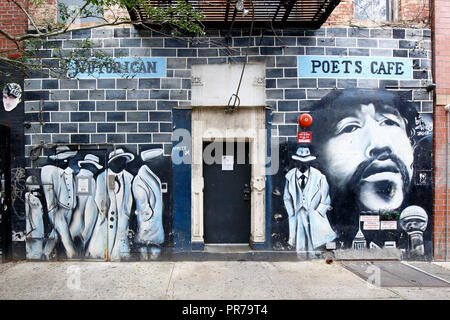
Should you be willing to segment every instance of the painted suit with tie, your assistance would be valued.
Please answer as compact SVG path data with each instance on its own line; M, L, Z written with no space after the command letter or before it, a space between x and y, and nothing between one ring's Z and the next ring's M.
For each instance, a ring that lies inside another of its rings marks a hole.
M50 239L60 237L69 258L73 258L76 254L70 234L68 225L69 226L72 216L73 209L75 208L77 203L75 193L75 187L73 174L73 170L69 167L64 170L58 167L51 165L46 165L41 170L41 181L43 185L43 189L45 196L48 212L48 216L50 220L54 225L54 228L49 236ZM56 241L49 241L44 250L44 254L48 257L53 249ZM57 235L55 235L55 230L57 231Z
M321 172L311 166L306 173L306 182L303 189L301 187L301 176L302 172L297 168L291 169L286 175L286 182L284 192L284 202L289 218L289 244L296 247L296 251L310 251L319 247L335 239L336 235L329 223L326 213L330 207L329 187L325 177Z

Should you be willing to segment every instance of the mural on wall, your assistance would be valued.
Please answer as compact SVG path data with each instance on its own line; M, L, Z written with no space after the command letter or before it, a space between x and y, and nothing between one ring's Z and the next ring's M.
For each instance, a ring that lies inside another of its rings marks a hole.
M164 242L164 233L162 219L163 209L161 181L156 174L152 171L148 165L143 165L139 170L137 175L133 181L132 188L133 193L136 204L137 230L136 241L139 245L139 251L143 259L147 259L149 253L151 257L157 257L160 252L159 245ZM163 149L157 149L155 150L148 150L141 153L141 157L144 162L149 162L154 158L162 155Z
M15 109L21 101L22 91L21 87L19 84L15 83L10 83L6 84L2 91L3 95L3 106L5 110L5 111L9 112Z
M2 78L0 81L2 84L2 98L0 101L0 124L10 128L10 155L11 195L11 237L13 248L17 244L22 253L25 249L26 220L25 213L25 195L27 191L25 186L26 176L25 171L24 146L25 142L24 133L24 124L27 119L24 113L23 90L23 82L22 75L17 74L8 79ZM0 63L0 70L14 73L14 71L8 69Z
M336 234L331 228L326 214L331 208L330 203L329 188L325 176L321 174L318 170L310 166L310 162L317 158L310 154L309 148L305 147L300 147L292 158L300 162L297 168L290 169L286 176L286 181L283 199L289 218L289 245L294 246L298 252L304 251L309 252L317 249L336 238Z
M431 181L432 121L425 115L419 115L413 104L402 100L395 92L379 89L347 89L333 91L311 106L310 112L313 118L311 129L312 140L308 147L316 159L311 159L312 164L326 177L322 180L329 184L330 201L323 201L324 206L330 206L331 210L306 211L308 219L303 224L309 223L311 236L316 227L331 237L332 233L315 221L317 211L322 214L323 221L329 222L336 235L335 241L337 248L401 248L408 257L418 257L431 256L431 238L432 190ZM291 227L292 212L299 218L305 219L300 210L296 212L292 210L293 197L287 197L285 190L283 206L288 218L284 219L278 214L278 230L290 230L283 236L289 245L293 245L292 239L295 229ZM288 159L300 145L295 141L289 141L280 148L281 161L285 167L286 180L293 176L293 172L301 171L304 162L296 163ZM275 241L275 246L283 246L281 237ZM283 211L278 200L275 211ZM282 185L282 179L276 176L277 185ZM296 243L297 250L304 245ZM312 249L316 249L313 242Z
M40 168L40 185L34 175L27 178L26 208L27 226L26 253L28 259L52 259L60 247L67 258L87 258L117 260L129 260L133 253L138 253L140 259L155 259L160 256L161 246L166 239L163 224L163 195L161 179L150 169L150 163L163 157L163 150L159 148L141 151L138 163L134 154L120 147L104 155L108 163L104 166L95 151L73 151L67 146L57 146L55 155L50 155L48 160L53 163ZM137 174L129 173L130 168L134 170L138 166Z

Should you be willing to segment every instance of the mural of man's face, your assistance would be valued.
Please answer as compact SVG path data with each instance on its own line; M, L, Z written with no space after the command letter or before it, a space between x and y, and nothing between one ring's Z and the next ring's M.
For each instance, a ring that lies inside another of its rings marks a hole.
M59 159L55 160L55 165L60 168L62 169L66 169L69 165L69 159Z
M19 85L14 83L9 83L3 90L3 105L5 110L9 112L16 108L16 107L21 101L21 89Z
M118 173L119 173L125 169L127 164L127 159L124 157L119 157L113 160L109 163L109 167L113 172Z
M367 210L390 210L398 208L402 203L412 177L413 149L406 131L405 121L394 107L386 105L377 108L371 103L359 105L344 112L343 116L331 123L332 133L322 146L321 155L328 181L340 190L353 189L361 205Z

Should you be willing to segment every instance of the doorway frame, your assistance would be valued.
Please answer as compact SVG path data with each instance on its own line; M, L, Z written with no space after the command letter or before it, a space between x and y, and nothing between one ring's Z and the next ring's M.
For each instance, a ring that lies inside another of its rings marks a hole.
M191 198L191 245L193 250L204 250L204 212L203 208L204 200L203 153L203 142L218 139L225 141L248 141L250 145L250 159L251 175L250 180L251 196L250 229L250 246L254 248L265 244L266 236L266 179L265 168L267 137L265 123L266 113L264 105L256 107L241 107L230 113L225 113L225 107L192 107L192 133Z

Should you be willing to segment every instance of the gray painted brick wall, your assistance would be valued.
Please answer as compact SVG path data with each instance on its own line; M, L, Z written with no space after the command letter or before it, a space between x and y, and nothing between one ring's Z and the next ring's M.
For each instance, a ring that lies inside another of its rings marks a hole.
M407 98L414 102L419 112L432 113L432 96L420 88L431 82L431 34L429 29L326 28L315 30L260 30L254 32L250 38L247 30L233 30L231 42L225 39L228 31L208 31L209 37L202 39L174 39L126 27L113 29L104 28L92 30L84 35L90 36L97 50L102 50L114 56L134 56L167 57L166 77L142 79L53 79L40 75L24 80L24 94L26 118L32 125L30 129L26 129L26 150L30 150L33 145L43 142L54 143L114 143L136 152L145 144L157 143L162 145L167 156L171 153L172 107L177 106L189 106L191 94L191 65L201 63L220 63L243 62L247 53L247 62L266 62L266 104L272 108L272 127L282 140L295 138L298 113L307 106L332 90L356 87L394 87ZM316 55L343 56L403 57L414 59L414 80L316 79L297 79L297 56L306 54ZM80 41L79 34L68 35L51 41L41 51L47 58L51 58L55 47L73 48L75 43ZM43 98L42 111L39 103Z

